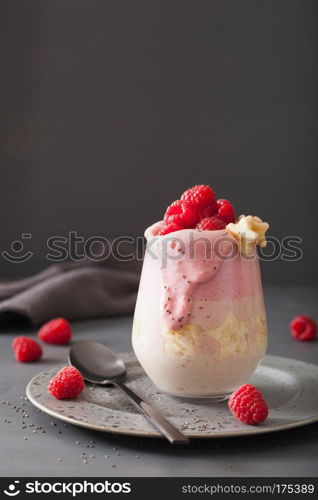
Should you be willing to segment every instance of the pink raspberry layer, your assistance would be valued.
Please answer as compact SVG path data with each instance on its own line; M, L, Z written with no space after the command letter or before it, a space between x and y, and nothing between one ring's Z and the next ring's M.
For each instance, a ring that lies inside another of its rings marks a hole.
M239 253L236 241L225 230L205 232L202 241L202 232L195 230L183 230L178 232L175 238L168 238L167 245L159 242L157 249L157 265L147 266L152 273L160 272L162 287L161 303L163 316L168 327L172 330L179 329L188 323L191 317L192 305L194 301L202 301L204 306L204 301L233 301L252 296L262 296L261 284L258 260L256 256L252 259L244 260ZM146 234L148 241L158 233L162 226L162 222L154 225L147 229ZM153 286L149 278L148 283L150 288ZM207 256L209 249L213 250L211 254ZM146 260L152 256L146 253ZM157 278L152 278L153 283L157 282ZM148 272L146 266L144 273Z

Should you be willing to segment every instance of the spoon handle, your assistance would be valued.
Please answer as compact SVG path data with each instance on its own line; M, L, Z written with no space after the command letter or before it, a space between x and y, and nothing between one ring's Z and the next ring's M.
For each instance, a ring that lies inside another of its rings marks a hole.
M130 400L139 411L141 413L148 418L151 423L172 443L185 444L189 444L189 439L183 435L180 431L167 420L154 408L150 404L146 402L124 384L120 382L112 380L111 383L123 391L127 395Z

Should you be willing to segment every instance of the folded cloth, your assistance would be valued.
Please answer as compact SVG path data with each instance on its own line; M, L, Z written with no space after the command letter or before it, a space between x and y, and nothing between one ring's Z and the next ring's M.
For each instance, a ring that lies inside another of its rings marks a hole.
M133 312L138 287L140 271L140 263L136 261L122 265L111 263L100 265L87 261L65 264L59 264L53 265L33 276L28 278L0 284L0 323L24 318L34 325L38 325L53 318L62 316L70 320L78 320L128 314Z

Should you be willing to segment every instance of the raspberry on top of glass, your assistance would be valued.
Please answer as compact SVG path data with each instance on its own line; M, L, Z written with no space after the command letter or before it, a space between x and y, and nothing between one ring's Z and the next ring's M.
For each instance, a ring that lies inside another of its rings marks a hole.
M212 188L206 185L197 185L187 190L182 194L181 199L173 202L167 209L164 216L164 224L158 234L163 235L184 229L188 229L215 230L224 229L228 223L235 222L235 214L233 206L228 200L222 199L215 200L215 193Z
M180 199L175 201L167 208L162 221L152 226L152 235L162 236L185 229L194 229L204 231L225 230L235 238L242 253L249 253L253 250L255 245L266 246L266 241L265 234L269 226L268 224L258 217L250 215L241 215L236 219L234 207L230 201L226 199L216 199L214 190L209 185L197 185L183 192Z

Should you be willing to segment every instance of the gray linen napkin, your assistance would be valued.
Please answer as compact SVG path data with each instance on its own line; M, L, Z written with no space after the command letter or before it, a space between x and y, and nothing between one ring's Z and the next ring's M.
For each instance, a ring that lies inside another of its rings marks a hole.
M14 320L25 319L34 325L38 325L53 318L61 316L71 320L81 320L91 318L99 318L108 316L128 314L133 312L138 287L141 263L136 261L121 263L106 262L105 265L95 264L87 261L85 262L53 265L33 276L28 278L0 284L0 323L5 323Z

